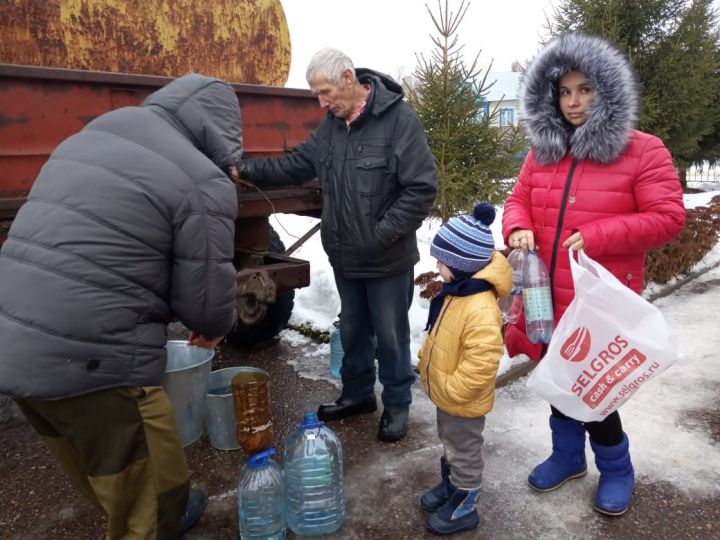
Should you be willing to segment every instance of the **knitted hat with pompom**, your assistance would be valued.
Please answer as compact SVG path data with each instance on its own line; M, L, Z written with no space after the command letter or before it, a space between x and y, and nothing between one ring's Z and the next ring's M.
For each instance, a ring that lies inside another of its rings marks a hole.
M493 205L486 203L476 204L472 215L464 215L451 218L447 223L443 224L433 239L430 248L431 255L444 264L456 275L461 274L474 274L488 264L495 250L494 239L489 227L494 220L496 214Z

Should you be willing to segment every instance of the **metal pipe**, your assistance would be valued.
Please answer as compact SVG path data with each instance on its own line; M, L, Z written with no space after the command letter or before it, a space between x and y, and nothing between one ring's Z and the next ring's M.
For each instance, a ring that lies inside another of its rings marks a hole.
M321 224L322 223L318 222L304 235L300 238L282 254L288 256L290 255L300 247L312 236L320 229Z

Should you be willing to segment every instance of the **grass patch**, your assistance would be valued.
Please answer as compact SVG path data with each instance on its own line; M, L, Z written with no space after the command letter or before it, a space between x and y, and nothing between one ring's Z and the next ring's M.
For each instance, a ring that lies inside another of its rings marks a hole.
M323 331L312 328L309 323L305 323L301 325L288 324L287 328L294 330L318 343L329 343L330 339L330 333L327 331Z

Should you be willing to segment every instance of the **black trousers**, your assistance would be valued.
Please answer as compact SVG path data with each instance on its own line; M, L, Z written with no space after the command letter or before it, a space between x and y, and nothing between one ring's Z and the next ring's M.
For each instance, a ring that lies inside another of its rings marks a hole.
M615 411L600 422L585 422L584 425L592 441L596 444L602 446L614 446L621 443L623 439L623 431L619 413ZM568 419L570 418L555 408L551 406L552 415L561 419Z

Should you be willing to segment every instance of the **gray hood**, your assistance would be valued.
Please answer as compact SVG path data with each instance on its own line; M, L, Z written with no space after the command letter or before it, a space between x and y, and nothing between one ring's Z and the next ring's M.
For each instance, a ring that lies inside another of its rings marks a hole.
M604 39L580 33L567 33L551 41L532 62L523 77L522 113L537 161L541 163L554 163L562 159L569 149L573 157L580 160L587 159L603 163L612 162L622 153L637 122L639 99L639 91L634 71L626 57ZM564 119L559 108L557 87L559 79L568 71L580 71L593 83L595 91L592 107L587 122L575 130Z
M234 90L226 83L197 74L188 74L148 96L140 106L157 108L164 117L168 118L191 138L199 150L225 172L229 166L239 161L242 155L241 123L238 114L237 102Z

